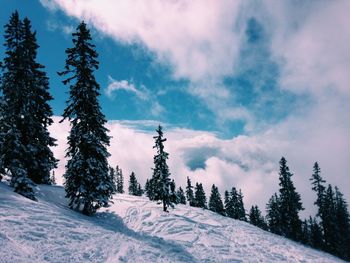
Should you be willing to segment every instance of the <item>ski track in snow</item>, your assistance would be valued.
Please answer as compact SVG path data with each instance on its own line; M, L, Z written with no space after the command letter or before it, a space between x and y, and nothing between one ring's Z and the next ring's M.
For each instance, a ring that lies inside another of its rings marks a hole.
M162 212L162 206L145 198L118 194L114 196L113 203L109 208L105 208L92 217L82 215L67 208L63 187L38 185L38 202L34 202L14 193L11 188L0 182L0 263L46 262L196 262L344 262L328 254L314 250L284 238L259 229L247 223L220 216L207 210L180 205L166 213Z

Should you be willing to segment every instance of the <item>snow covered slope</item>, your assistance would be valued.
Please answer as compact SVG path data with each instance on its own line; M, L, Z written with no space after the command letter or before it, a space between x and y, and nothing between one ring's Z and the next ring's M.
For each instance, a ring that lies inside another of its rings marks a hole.
M278 236L268 233L246 223L223 217L211 212L200 209L179 205L168 213L162 213L160 205L149 201L145 198L125 195L116 195L114 199L114 205L99 212L95 217L87 217L72 211L66 207L63 188L56 186L38 186L38 192L39 202L33 202L16 194L7 186L0 182L0 262L181 262L333 262L341 262L341 260L324 253L313 250Z

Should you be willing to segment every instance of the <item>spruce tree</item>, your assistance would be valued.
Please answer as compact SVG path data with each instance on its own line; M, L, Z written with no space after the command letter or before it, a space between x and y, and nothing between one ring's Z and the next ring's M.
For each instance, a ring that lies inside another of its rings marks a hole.
M322 229L321 228L319 224L316 220L317 219L313 218L310 216L308 223L310 227L310 245L315 248L320 249L324 248L323 237Z
M336 221L338 233L338 238L337 255L346 260L350 260L350 218L347 206L347 204L343 196L343 195L337 187L335 187L335 195L336 217Z
M133 195L138 196L138 185L139 185L138 183L134 172L133 171L130 175L129 182L129 188L128 186L129 195Z
M280 200L277 194L275 193L269 200L266 206L267 214L267 221L269 230L273 233L280 235L282 234L282 233L281 210L280 212L281 207Z
M311 229L308 220L307 221L306 219L302 221L301 228L301 232L300 239L301 243L302 243L306 245L311 245Z
M182 188L180 186L177 192L177 194L179 201L180 204L185 204L186 206L186 197L184 192Z
M217 187L213 184L212 186L211 193L209 200L208 206L211 211L224 215L224 208L220 193L219 192Z
M87 215L93 215L99 207L107 207L114 188L114 182L108 172L108 166L107 159L109 155L106 148L109 144L110 138L107 134L108 130L105 126L106 120L101 110L98 100L100 86L96 81L94 75L94 71L98 69L97 53L93 44L90 32L85 23L81 22L73 35L73 47L66 50L67 57L64 71L58 74L67 78L63 82L64 85L68 85L70 89L66 108L64 111L62 121L68 119L71 123L71 128L68 140L68 148L67 152L68 162L66 166L66 171L64 175L65 181L66 196L69 200L69 207L78 210Z
M179 202L176 190L176 185L174 180L172 180L170 184L170 198L172 203L176 204L180 203Z
M154 157L154 162L153 175L150 181L151 192L154 193L154 200L158 201L162 201L163 205L163 211L167 211L168 206L174 207L173 203L171 199L171 185L170 174L168 166L166 162L168 158L168 153L164 151L164 143L166 140L166 138L163 138L163 133L162 128L159 124L157 131L157 136L152 137L155 139L155 145L152 147L157 149L157 153Z
M262 215L260 210L257 205L253 205L250 210L249 215L249 223L250 223L262 229L267 230L267 226L263 216Z
M243 199L243 195L241 189L240 189L237 195L237 219L244 221L246 221L245 209L244 206Z
M119 193L123 194L124 192L124 180L123 176L122 169L119 168L119 166L117 166L115 172L116 170L116 185L117 193Z
M28 177L35 183L51 184L50 171L57 167L57 161L54 157L50 147L55 146L56 139L51 138L47 128L53 123L52 117L53 113L51 108L48 102L53 99L49 92L49 82L45 72L43 71L44 66L36 62L38 45L36 39L36 33L32 32L30 20L26 18L23 21L23 31L24 37L23 42L24 54L24 62L27 68L25 80L28 93L27 115L25 117L26 123L21 130L25 137L32 160L28 166Z
M193 187L191 184L191 181L189 177L187 177L186 195L187 201L188 201L190 206L195 206L194 194Z
M32 165L32 149L30 146L26 132L28 123L27 123L30 113L28 109L31 103L29 94L28 81L29 77L31 77L28 66L26 63L27 52L24 47L24 26L17 11L11 15L9 22L5 26L5 56L2 69L3 71L1 86L2 104L1 102L0 133L0 150L1 162L0 173L9 173L11 176L11 184L14 188L14 191L30 199L35 200L32 180L28 176L29 165Z
M137 196L142 196L144 191L139 183L138 182L137 191Z
M225 213L228 217L233 218L235 217L235 211L231 196L230 197L230 193L227 191L225 191L224 196L224 203Z
M280 192L280 213L282 235L286 237L290 238L294 240L300 240L301 236L301 221L299 217L299 211L303 210L300 195L297 193L291 178L293 174L290 171L286 160L283 156L280 161L280 173L279 171L280 188L279 192Z
M195 206L198 207L205 209L207 208L206 203L206 196L203 188L202 183L196 183L195 190L195 196L194 198Z
M331 185L328 186L325 192L324 198L322 204L322 216L323 214L322 224L324 235L324 247L326 251L333 254L337 254L338 243L339 233L339 229L337 223L337 214L336 207L335 194Z

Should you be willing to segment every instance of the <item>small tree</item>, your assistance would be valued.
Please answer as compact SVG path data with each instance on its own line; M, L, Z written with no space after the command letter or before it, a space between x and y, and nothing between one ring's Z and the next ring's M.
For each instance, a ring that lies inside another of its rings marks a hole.
M198 207L205 209L207 208L206 203L206 196L203 188L202 183L196 183L195 191L195 195L194 199L195 203L195 206Z
M217 187L213 184L212 186L211 193L209 200L209 204L208 205L210 210L219 214L224 215L224 208L220 193L219 192Z
M185 204L186 206L186 199L185 194L182 188L180 186L177 192L177 194L179 201L180 204Z
M176 190L176 185L174 180L172 180L170 184L170 198L172 203L176 204L180 203L179 202Z
M124 192L124 180L123 176L122 169L118 168L120 167L118 165L116 168L116 187L117 193L119 193L123 194Z
M129 182L129 188L128 186L129 195L133 195L138 196L139 190L138 192L139 185L138 183L134 172L133 171L130 175Z
M277 194L275 193L269 200L266 207L267 213L267 217L268 227L271 232L280 235L282 234L281 220L280 201L280 200Z
M186 192L187 201L188 201L190 206L195 206L194 194L193 190L193 186L191 185L191 181L189 177L187 177L187 181Z
M267 225L263 216L262 215L260 210L257 205L253 205L250 210L249 215L249 222L254 225L262 229L267 230Z

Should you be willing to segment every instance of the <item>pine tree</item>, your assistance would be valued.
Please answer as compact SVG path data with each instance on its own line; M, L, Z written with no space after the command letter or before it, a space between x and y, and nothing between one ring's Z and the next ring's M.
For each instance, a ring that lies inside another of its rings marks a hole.
M185 194L182 188L180 186L177 192L177 194L179 201L180 204L185 204L186 206L186 199Z
M12 176L10 184L14 187L14 191L30 199L35 200L32 180L28 176L28 169L31 164L32 158L32 149L27 141L28 137L25 131L27 131L27 118L30 113L28 110L30 103L29 89L27 83L30 74L26 60L27 52L24 47L24 25L20 19L17 10L11 16L8 24L5 25L5 54L1 87L2 101L1 105L0 130L0 150L1 162L0 173L8 173Z
M267 230L267 225L265 221L263 216L262 215L260 210L257 205L253 205L250 210L249 215L249 222L254 225L262 229Z
M326 182L324 181L320 174L321 172L321 170L317 162L315 162L313 168L313 173L311 178L310 179L312 182L313 187L312 188L316 193L317 194L317 198L314 204L318 206L318 214L322 219L322 203L323 197L325 190L325 186L322 184Z
M311 246L318 249L322 249L324 246L323 240L323 236L322 229L314 217L313 219L310 215L309 221L310 231L310 242Z
M245 209L244 206L243 199L243 195L241 189L240 189L237 195L237 219L244 221L246 221Z
M191 185L191 181L189 177L187 177L186 195L187 201L188 201L190 206L195 206L194 194L193 190L193 186Z
M124 180L123 176L122 169L118 168L120 167L118 165L116 168L116 185L117 193L119 193L123 194L124 192Z
M311 245L311 231L310 226L308 220L303 220L301 226L301 232L300 239L301 243L305 244L306 245Z
M132 172L129 179L129 188L128 186L129 195L133 195L138 196L138 188L139 184L138 183L134 172Z
M109 177L112 178L113 178L113 183L114 181L113 187L114 185L113 189L113 192L111 193L115 194L117 192L116 183L116 172L113 167L109 167Z
M336 207L335 196L332 185L328 185L328 186L325 192L324 198L322 204L322 216L323 214L322 224L324 235L324 247L326 251L336 255L338 244L338 235L339 231L337 223L336 212Z
M177 195L176 189L176 185L174 180L172 180L170 184L170 198L172 203L177 204L179 203L179 199Z
M280 173L279 171L280 188L279 192L280 192L280 213L282 235L283 235L294 240L300 240L301 236L301 221L299 217L299 211L303 210L300 195L297 193L291 178L293 174L289 170L286 159L283 156L280 161Z
M25 55L24 56L24 61L27 68L26 80L26 87L28 90L28 97L27 114L25 117L26 125L23 126L22 133L26 136L25 141L27 142L32 160L28 166L28 176L33 182L38 183L51 184L50 171L57 167L58 160L54 158L53 154L50 147L55 146L56 139L51 138L47 128L53 123L52 117L53 113L51 108L48 102L53 99L49 92L49 82L45 72L43 71L44 66L36 62L36 60L38 45L36 39L36 33L32 32L30 20L26 18L23 21L23 31L24 36L23 45Z
M196 183L195 190L195 196L194 198L195 206L198 207L205 209L207 208L206 203L206 196L203 188L202 183Z
M71 123L71 128L68 140L68 144L67 157L69 158L64 176L66 180L65 184L66 196L69 200L69 207L78 210L87 215L91 215L95 213L98 208L107 206L113 192L114 186L113 178L109 176L107 159L109 155L106 148L109 144L110 138L107 134L108 130L105 127L106 119L102 112L98 100L100 86L96 81L94 75L94 71L98 69L97 52L96 54L95 47L91 42L91 35L85 23L81 22L73 36L73 47L66 50L67 57L66 61L65 70L58 75L67 77L63 82L64 85L69 85L70 91L70 96L67 102L67 106L63 114L63 120L68 119Z
M337 251L337 255L346 260L350 260L350 218L349 213L347 208L347 204L342 194L336 186L335 189L335 195L336 217L336 221L338 233L337 241L338 239Z
M168 206L174 207L173 203L171 199L170 187L171 185L169 168L166 162L168 158L168 153L164 151L164 144L163 144L166 140L166 138L163 138L163 133L162 128L160 125L156 131L158 135L153 137L155 140L155 145L152 147L157 149L157 153L154 157L154 162L153 175L150 181L150 187L153 189L151 190L154 194L154 200L158 201L162 201L163 205L163 211L167 211Z
M137 196L142 196L144 191L139 183L138 182L137 191Z
M281 211L280 212L281 207L280 200L277 194L275 193L269 200L266 207L267 213L267 221L269 230L273 233L280 235L282 234Z
M233 218L235 217L235 212L233 204L232 199L229 192L227 191L225 191L224 196L224 203L225 213L228 217Z
M211 193L209 200L209 204L208 205L210 210L219 214L224 215L224 208L220 193L219 192L217 187L213 184L212 186Z

